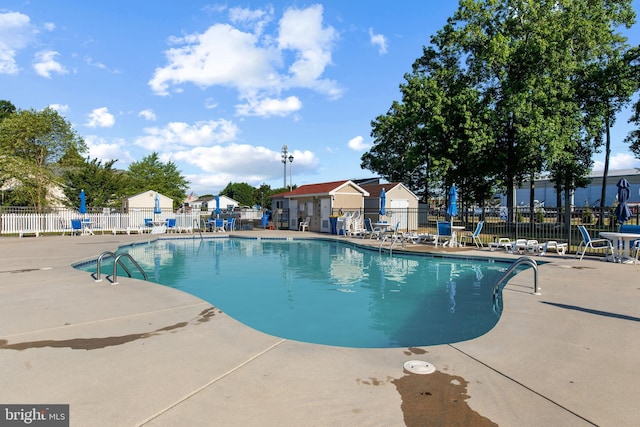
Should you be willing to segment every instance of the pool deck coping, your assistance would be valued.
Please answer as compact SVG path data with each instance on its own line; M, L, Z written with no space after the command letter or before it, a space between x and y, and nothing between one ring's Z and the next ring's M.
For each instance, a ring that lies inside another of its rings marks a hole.
M117 285L95 283L87 273L71 268L71 264L128 243L150 241L158 236L140 235L0 237L0 367L0 404L70 404L71 425L246 425L406 425L407 415L396 381L411 374L402 369L406 360L425 360L440 372L465 381L468 408L499 425L539 426L634 425L640 417L640 338L640 265L619 265L588 256L580 262L571 255L548 254L537 270L541 295L532 295L533 272L529 269L509 279L504 291L504 312L496 328L479 338L454 344L413 348L379 349L350 349L297 342L266 335L243 325L198 298L167 287L125 278ZM455 249L409 244L407 250L486 257L514 258L518 255L465 248ZM256 230L233 233L245 237L337 238L329 235L294 231ZM364 240L339 237L360 244L379 244Z

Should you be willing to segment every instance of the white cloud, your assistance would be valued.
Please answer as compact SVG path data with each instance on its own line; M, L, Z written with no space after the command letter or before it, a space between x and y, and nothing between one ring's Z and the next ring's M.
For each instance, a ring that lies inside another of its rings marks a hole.
M203 106L207 109L214 109L218 107L218 105L213 98L207 98L205 101L205 105Z
M86 56L84 59L84 60L88 65L101 69L106 69L106 65L105 65L102 63L94 61L92 57Z
M239 99L265 100L278 99L282 91L298 88L310 89L334 99L342 96L342 89L332 80L321 78L327 66L331 64L332 49L338 37L335 30L322 24L323 6L316 5L305 9L287 9L278 24L277 37L262 34L263 29L272 18L273 11L252 10L236 8L231 9L231 20L236 24L251 25L253 32L246 32L231 25L218 23L213 25L203 32L169 39L175 46L165 52L167 64L156 69L148 84L157 95L165 95L182 90L180 85L191 83L204 88L217 85L230 87L237 90ZM297 98L286 97L286 102L275 103L278 115L298 109L294 102ZM270 104L271 108L253 108L250 103L241 110L255 115L261 111L272 116L274 104ZM294 58L287 64L286 58ZM260 100L255 106L263 106Z
M107 107L102 107L93 110L89 115L89 120L85 125L92 128L99 127L112 127L115 123L115 117L109 113Z
M150 121L154 121L156 120L156 116L152 109L146 109L141 111L138 114L139 117L142 117Z
M620 170L629 169L640 168L640 159L635 158L632 153L619 153L621 154L612 155L609 160L609 170ZM598 171L604 170L604 161L595 161L594 164L593 170Z
M348 147L353 150L356 151L364 151L368 150L371 146L372 145L364 143L364 140L362 136L357 136L348 141Z
M258 185L262 182L282 176L282 166L279 151L274 151L264 147L257 147L245 144L229 144L206 147L197 147L189 150L174 152L170 154L172 160L186 163L196 167L208 173L199 177L195 175L189 177L192 183L206 181L220 189L231 181L247 182L251 185ZM310 151L299 151L293 150L292 155L294 156L293 169L298 174L314 171L319 162L316 156Z
M65 105L59 104L50 104L49 107L50 108L57 111L57 112L62 114L70 111L70 107L68 105L64 104Z
M52 31L55 30L56 26L54 23L48 22L43 25L44 29L48 31Z
M89 135L84 137L85 142L89 150L89 159L97 158L103 162L111 160L119 160L113 167L123 168L128 164L136 161L135 159L127 149L128 144L123 139L118 139L112 142L108 142L105 140L94 135Z
M16 74L19 70L16 60L16 56L19 50L25 48L29 43L32 38L34 31L30 23L30 18L26 15L16 12L9 12L5 13L0 13L0 74Z
M279 35L277 40L279 48L283 50L294 50L297 59L289 68L291 76L286 83L285 87L308 87L331 96L337 95L334 82L320 78L326 67L331 64L331 57L334 44L338 37L337 32L331 27L322 27L323 7L317 4L305 9L290 8L286 11L280 21Z
M69 72L59 63L54 58L60 54L55 51L40 51L35 54L35 58L33 66L37 74L43 77L47 78L51 78L51 73L65 74Z
M381 34L374 34L373 29L369 27L369 31L370 43L373 45L378 47L378 51L380 55L383 55L387 53L387 40L385 36Z
M160 95L167 95L170 86L185 83L192 83L204 88L214 85L221 85L235 87L243 91L256 87L269 87L269 76L274 74L271 64L274 59L269 51L256 46L258 39L250 33L244 33L226 24L217 24L212 26L203 33L173 39L174 43L184 46L172 48L165 52L169 64L165 67L156 69L153 77L149 83L153 91Z
M144 129L146 135L136 139L135 144L145 148L150 151L166 151L179 150L185 147L194 147L205 146L233 141L237 138L238 130L237 126L233 122L222 119L217 121L203 121L197 122L192 125L182 122L170 122L164 128L154 127Z
M248 103L237 105L236 107L238 114L242 116L259 116L263 117L278 116L286 116L301 109L302 108L302 104L298 98L294 96L290 96L285 99L281 99L267 98L259 100L248 100Z
M255 34L260 35L268 23L272 21L274 11L272 6L268 6L267 10L263 10L259 9L253 10L245 8L235 7L229 9L229 15L231 22L242 25L252 30Z

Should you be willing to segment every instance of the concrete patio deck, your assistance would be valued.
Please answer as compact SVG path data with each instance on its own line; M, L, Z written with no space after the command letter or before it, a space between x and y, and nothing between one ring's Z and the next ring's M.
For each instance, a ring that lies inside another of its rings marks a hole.
M69 404L71 426L316 426L489 425L512 426L636 426L640 417L640 265L621 265L588 258L579 263L573 256L548 255L537 271L542 296L532 295L533 274L530 268L510 279L504 291L504 312L496 328L476 339L448 345L389 349L357 349L308 344L266 335L243 325L196 297L153 283L121 278L119 286L94 282L88 274L69 267L73 262L91 258L129 242L151 240L157 235L0 237L0 404ZM437 371L427 376L404 372L403 363L414 358L435 364ZM270 231L243 231L236 234L299 237L301 232ZM469 255L512 257L504 253L463 249ZM426 245L408 245L408 249L438 252L447 250Z

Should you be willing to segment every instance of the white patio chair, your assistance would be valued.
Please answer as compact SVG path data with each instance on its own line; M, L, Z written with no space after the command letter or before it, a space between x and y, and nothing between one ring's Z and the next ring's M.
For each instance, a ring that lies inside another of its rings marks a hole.
M484 224L484 221L479 221L474 232L473 233L469 231L465 231L459 236L460 243L464 245L468 241L471 243L475 244L476 247L483 247L483 243L479 238L479 236Z
M580 260L582 260L588 248L592 248L594 250L605 250L605 257L607 257L607 252L610 251L611 252L611 256L615 258L614 249L611 242L607 239L592 239L589 233L583 225L579 225L578 228L582 235L583 239L579 245L575 257L577 257L580 253ZM584 246L584 248L581 253L581 248Z

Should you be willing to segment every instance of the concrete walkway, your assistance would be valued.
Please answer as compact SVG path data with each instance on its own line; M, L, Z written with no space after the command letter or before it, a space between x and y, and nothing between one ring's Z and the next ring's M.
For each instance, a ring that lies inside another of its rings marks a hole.
M595 258L578 262L572 256L546 255L548 263L539 267L540 296L532 295L533 274L530 268L511 279L504 291L504 312L497 326L484 336L466 342L429 347L386 349L350 349L295 342L260 333L239 323L202 300L176 290L147 282L121 278L119 286L94 282L90 276L69 266L131 241L149 240L155 236L100 235L80 237L45 236L24 238L0 237L0 404L69 404L71 426L386 426L421 425L582 426L636 426L640 416L640 266L608 263ZM432 375L416 375L403 370L404 362L417 359L431 362L438 370ZM237 234L300 237L298 232L248 231ZM512 256L497 252L466 250L465 255ZM409 245L409 249L437 251L432 245Z

